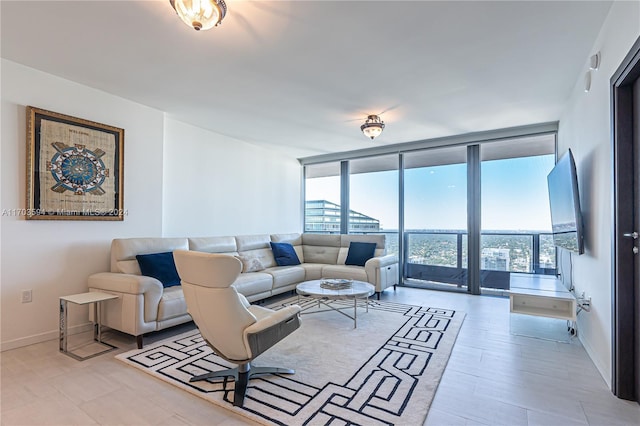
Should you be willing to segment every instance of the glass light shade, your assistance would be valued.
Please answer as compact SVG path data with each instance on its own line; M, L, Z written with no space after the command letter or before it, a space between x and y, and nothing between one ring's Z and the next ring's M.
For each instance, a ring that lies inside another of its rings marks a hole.
M366 121L361 127L361 131L368 137L372 140L381 134L385 126L384 122L376 115L369 115Z
M373 125L369 125L371 126L367 127L362 130L365 135L366 136L372 139L373 139L378 136L382 133L382 128L381 126Z
M220 23L226 14L226 5L224 0L169 0L172 6L182 21L187 25L198 31L212 28Z

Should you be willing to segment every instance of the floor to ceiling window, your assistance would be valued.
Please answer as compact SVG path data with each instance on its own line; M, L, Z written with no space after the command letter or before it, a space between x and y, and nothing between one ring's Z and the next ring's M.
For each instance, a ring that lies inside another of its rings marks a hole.
M494 135L478 141L470 140L443 146L411 146L405 151L395 148L395 152L342 159L333 156L329 162L305 163L305 232L339 233L383 233L387 235L387 252L398 254L401 283L423 287L467 291L476 294L490 290L508 290L514 274L554 274L556 270L556 257L551 234L546 178L554 164L556 135L552 125L540 125L546 129L534 135L522 134L507 137Z
M386 155L353 160L349 161L349 233L359 234L380 233L385 234L387 254L398 254L398 155Z
M408 153L404 155L404 225L405 247L404 265L405 279L414 280L414 284L421 285L466 288L466 271L467 252L466 245L467 223L467 173L466 146L457 146Z
M509 289L510 273L546 273L555 271L555 248L552 241L549 203L546 177L555 164L555 140L551 138L527 138L519 140L511 140L484 144L481 148L481 282L483 288Z
M341 195L340 166L340 162L327 163L305 166L305 215L304 226L305 232L320 233L341 233L341 220L340 199Z

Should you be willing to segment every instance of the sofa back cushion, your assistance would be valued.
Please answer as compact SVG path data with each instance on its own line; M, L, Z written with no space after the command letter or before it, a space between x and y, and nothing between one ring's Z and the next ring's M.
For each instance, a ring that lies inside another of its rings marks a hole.
M273 267L277 265L270 246L271 239L269 235L247 235L243 236L235 236L239 256L240 255L249 258L257 258L264 268Z
M126 274L142 275L135 255L168 252L176 250L188 250L189 246L187 238L129 238L127 239L113 239L111 246L111 264L110 268L111 272L128 273Z
M300 233L290 233L286 234L272 234L270 237L272 242L280 243L281 242L288 243L294 246L298 246L302 245L302 237Z
M313 263L336 264L338 259L338 255L340 248L341 235L321 234L303 234L302 237L304 263Z
M189 238L189 250L211 253L225 254L232 255L237 255L237 246L235 237L231 236L223 236L221 237L209 237Z

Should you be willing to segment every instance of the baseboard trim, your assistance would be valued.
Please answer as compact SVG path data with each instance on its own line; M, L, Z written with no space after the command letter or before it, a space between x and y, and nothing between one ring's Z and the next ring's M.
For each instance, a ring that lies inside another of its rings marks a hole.
M39 334L29 336L7 341L0 342L0 352L2 352L44 342L51 340L55 340L59 339L59 329L54 330ZM92 330L93 323L88 322L87 323L70 327L68 330L69 335L72 335L85 332Z
M612 386L611 379L611 372L607 370L606 366L602 365L599 361L599 358L595 357L595 352L587 339L586 340L581 332L580 334L580 324L578 321L578 337L589 357L602 377L610 390Z

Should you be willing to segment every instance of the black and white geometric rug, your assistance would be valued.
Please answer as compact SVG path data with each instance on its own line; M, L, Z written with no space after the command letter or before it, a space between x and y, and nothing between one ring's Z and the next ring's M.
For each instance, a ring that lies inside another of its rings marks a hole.
M192 376L233 366L212 353L197 331L188 332L142 349L117 355L118 359L207 400L267 425L315 425L338 424L381 425L422 425L449 357L465 314L451 310L386 302L370 301L368 313L363 307L358 308L357 328L353 329L353 321L336 312L330 311L302 315L301 327L255 360L254 365L293 368L297 374L289 376L264 376L250 380L243 408L234 407L223 399L226 393L232 399L233 381L224 390L221 382L188 382ZM298 302L296 297L280 302L279 306ZM304 298L298 304L307 305L314 302Z

